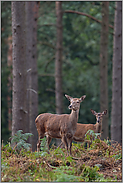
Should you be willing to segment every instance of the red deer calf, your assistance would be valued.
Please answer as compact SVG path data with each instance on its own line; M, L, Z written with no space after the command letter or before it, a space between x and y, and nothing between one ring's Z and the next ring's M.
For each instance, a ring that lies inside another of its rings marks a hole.
M102 123L103 115L106 115L107 111L108 110L106 110L101 113L97 113L93 110L91 109L92 114L96 116L96 124L83 124L77 123L77 129L74 135L73 140L79 142L83 142L85 137L85 133L86 134L88 130L92 130L96 133L101 133L102 127Z
M86 95L85 95L80 98L74 98L67 95L64 96L70 101L70 104L68 108L72 110L71 113L72 114L62 114L60 115L56 114L46 113L41 114L37 117L35 121L37 130L38 132L39 139L37 145L37 151L41 150L40 149L40 143L41 145L40 139L44 138L44 136L46 136L48 145L48 149L49 149L49 145L51 141L52 138L60 138L65 145L68 153L68 148L71 155L71 149L73 137L76 131L77 126L80 103L85 99Z

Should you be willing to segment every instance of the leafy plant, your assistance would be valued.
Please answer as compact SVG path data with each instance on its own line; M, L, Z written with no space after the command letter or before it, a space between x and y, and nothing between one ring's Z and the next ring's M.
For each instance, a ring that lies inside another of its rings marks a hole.
M96 167L94 167L86 166L84 163L82 167L81 166L82 171L81 175L87 183L89 181L93 181L96 180L99 176L100 178L99 172L98 174L99 167L94 166Z
M85 135L85 139L88 140L94 139L94 140L98 138L99 135L101 135L101 133L96 133L92 130L88 130L86 134Z
M22 130L18 130L16 134L15 135L11 137L11 147L12 145L13 149L17 149L15 150L20 151L23 147L23 149L28 150L31 148L31 144L30 144L26 142L28 138L29 137L33 135L32 133L22 133L23 131Z
M45 136L42 140L41 138L41 143L40 150L44 152L48 151L48 149L46 137Z
M100 133L96 133L92 130L88 130L85 135L85 141L87 142L88 148L90 143L92 147L93 145L95 142L95 141L99 141L98 135L99 137Z
M114 159L122 159L122 154L120 153L112 155L116 158Z
M75 171L73 167L61 166L62 167L58 168L55 170L54 171L56 174L56 181L59 182L70 182L77 181L79 177L74 175L74 171Z

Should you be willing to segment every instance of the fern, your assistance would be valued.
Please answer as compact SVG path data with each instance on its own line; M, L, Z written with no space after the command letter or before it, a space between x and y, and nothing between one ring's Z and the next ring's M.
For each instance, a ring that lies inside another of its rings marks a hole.
M42 140L41 138L41 144L40 149L41 147L41 151L46 152L48 151L47 140L45 136Z
M91 136L94 140L97 139L100 134L101 136L101 133L96 133L92 130L88 130L86 134L85 135L85 139L90 140L91 140Z
M23 133L23 131L22 130L18 130L16 134L15 135L11 137L11 146L15 148L13 149L17 149L15 150L20 151L22 148L26 150L29 150L31 146L32 145L26 142L28 138L28 137L34 135L31 133Z

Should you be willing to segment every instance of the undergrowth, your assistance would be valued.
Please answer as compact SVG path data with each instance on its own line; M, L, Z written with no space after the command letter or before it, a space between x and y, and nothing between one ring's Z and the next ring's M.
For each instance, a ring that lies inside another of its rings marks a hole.
M97 138L97 134L95 136L92 131L90 135L94 135L94 140L89 145L85 146L85 143L72 143L72 156L67 156L67 151L63 148L56 148L53 144L50 150L50 154L48 154L48 150L46 144L46 138L42 139L41 148L41 152L31 152L31 145L25 141L33 134L23 134L22 131L18 131L12 138L11 142L6 145L2 145L1 150L1 182L24 182L28 181L41 182L47 181L48 182L91 182L91 181L100 182L122 181L122 147L118 143L111 145L111 140L105 140L103 141ZM91 140L88 134L87 139Z

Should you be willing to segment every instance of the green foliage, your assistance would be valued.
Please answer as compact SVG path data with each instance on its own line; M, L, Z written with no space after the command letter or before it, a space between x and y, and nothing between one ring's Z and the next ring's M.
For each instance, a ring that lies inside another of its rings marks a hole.
M99 135L100 137L101 133L96 133L92 130L88 130L86 134L85 135L85 140L89 140L93 139L94 140L98 138Z
M86 167L84 163L81 168L82 170L82 174L81 175L85 180L85 182L93 181L100 177L100 176L97 171L99 170L99 168L95 166L94 168L87 166Z
M120 154L115 155L115 159L122 159L122 153L118 153Z
M44 152L47 152L48 151L47 140L45 136L42 140L41 138L41 143L40 150Z
M55 170L54 171L56 175L56 181L59 182L73 182L78 181L78 178L80 177L78 177L74 175L73 176L75 169L70 167L64 166L60 166L60 168L58 168Z
M113 155L113 157L116 159L122 159L122 153L121 152L117 152L118 153Z
M18 151L20 151L22 149L29 150L31 146L32 145L26 142L28 138L29 137L33 135L32 133L23 133L25 134L21 133L24 132L22 130L18 130L16 134L15 135L11 137L11 146L15 146L13 147Z
M80 168L79 171L81 168L81 172L80 177L75 175L73 175L76 170L77 169L65 166L60 166L60 168L58 168L53 172L57 172L56 178L57 177L56 181L61 182L71 182L83 180L86 182L93 181L100 177L100 175L98 173L99 168L97 167L91 168L90 166L86 166L84 163Z

